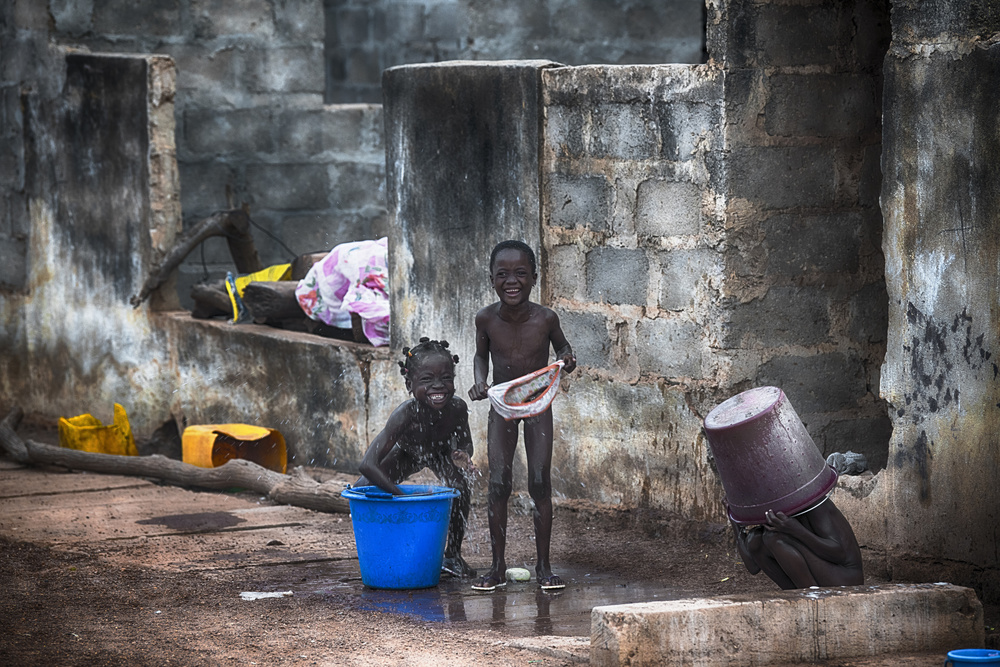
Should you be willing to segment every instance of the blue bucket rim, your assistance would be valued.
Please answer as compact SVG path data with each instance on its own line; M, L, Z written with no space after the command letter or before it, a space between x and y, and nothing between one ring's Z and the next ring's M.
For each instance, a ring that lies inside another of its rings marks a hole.
M341 496L350 500L358 500L374 502L413 502L457 497L461 494L457 489L442 486L428 485L400 484L399 488L405 493L401 496L397 495L390 497L370 497L365 494L371 492L387 493L377 486L371 485L348 488L341 491Z
M957 649L949 651L947 655L949 659L958 659L965 662L973 662L996 663L1000 658L1000 650L994 649L970 648L972 649Z

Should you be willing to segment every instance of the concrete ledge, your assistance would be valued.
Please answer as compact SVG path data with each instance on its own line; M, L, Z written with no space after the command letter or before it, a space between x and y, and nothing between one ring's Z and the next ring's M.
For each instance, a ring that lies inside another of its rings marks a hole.
M728 665L752 666L881 655L899 652L947 651L958 646L982 646L984 639L983 608L972 589L941 583L933 584L838 587L776 592L772 595L731 596L597 607L592 610L591 665L661 665L668 664L705 666Z

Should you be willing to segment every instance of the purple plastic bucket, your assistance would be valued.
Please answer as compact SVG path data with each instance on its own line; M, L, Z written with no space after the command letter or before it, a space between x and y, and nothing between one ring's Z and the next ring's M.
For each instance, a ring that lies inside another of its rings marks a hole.
M739 524L766 524L765 514L768 510L781 511L790 516L811 509L825 498L836 484L837 474L826 462L782 390L776 387L759 387L741 393L723 402L709 413L704 422L707 438L728 500L730 517Z

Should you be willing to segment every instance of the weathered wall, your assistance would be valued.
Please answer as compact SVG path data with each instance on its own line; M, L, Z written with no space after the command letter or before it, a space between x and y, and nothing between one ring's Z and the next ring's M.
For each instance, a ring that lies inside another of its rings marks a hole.
M0 407L4 412L14 405L50 419L89 412L110 423L114 401L125 407L138 440L144 443L160 426L244 421L279 428L287 440L291 463L355 468L369 440L385 421L388 412L402 397L402 384L388 377L388 351L260 326L194 321L186 312L155 313L148 303L135 310L129 303L153 265L172 244L181 227L174 139L174 63L165 56L125 56L70 53L49 76L62 85L24 95L25 192L30 218L26 289L0 291Z
M546 59L569 65L645 63L696 63L704 61L704 3L698 0L583 0L511 0L500 2L488 0L326 0L326 50L327 102L381 102L380 74L384 69L400 65L466 59L471 60Z
M890 451L886 526L892 574L899 577L947 576L952 581L974 585L986 599L1000 599L1000 573L998 569L1000 480L1000 387L996 355L1000 349L1000 278L1000 205L996 185L1000 172L1000 119L994 85L1000 61L996 36L1000 27L1000 13L993 4L983 12L963 3L904 3L893 8L892 45L886 60L885 115L882 203L886 221L884 243L889 301L889 340L880 389L890 404L894 431Z
M376 105L324 106L324 14L321 0L254 0L238 3L200 2L195 0L119 2L13 0L0 10L4 40L4 72L0 80L4 119L0 150L12 168L4 171L1 238L12 240L0 252L10 256L0 280L15 286L26 256L24 218L13 212L10 191L19 189L18 140L21 125L16 102L21 88L37 88L48 75L46 53L48 43L102 52L167 54L177 62L176 139L185 225L190 225L220 209L249 203L257 246L264 263L288 262L294 255L328 249L340 242L385 236L384 163L381 109ZM205 277L220 278L234 266L224 239L210 239L185 262L177 279L181 302L190 306L189 287Z
M890 427L885 403L878 397L879 369L885 350L886 298L881 240L881 215L878 207L881 97L881 65L889 39L887 0L808 2L727 2L710 9L709 47L713 59L726 70L726 203L725 277L726 320L718 345L724 354L740 359L742 376L730 376L733 390L772 384L784 390L823 453L851 450L864 453L874 471L885 468Z
M633 66L559 67L543 72L544 119L541 172L544 261L541 272L544 300L555 308L581 367L554 413L565 444L560 448L562 492L611 502L668 509L704 519L716 517L717 491L701 429L699 388L718 385L732 361L717 353L724 258L718 249L724 235L723 196L719 159L723 144L723 71L713 66Z

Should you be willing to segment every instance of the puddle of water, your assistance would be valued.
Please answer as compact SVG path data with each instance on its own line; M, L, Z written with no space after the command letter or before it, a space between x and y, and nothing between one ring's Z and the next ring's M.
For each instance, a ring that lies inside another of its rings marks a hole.
M444 575L437 587L415 590L375 590L362 585L356 560L313 565L305 579L299 576L296 583L270 580L273 586L293 589L296 594L320 593L331 590L356 594L357 608L408 617L432 623L467 623L497 629L513 636L590 636L591 608L598 606L685 598L695 595L694 591L668 586L661 582L626 582L608 575L561 566L556 569L568 586L560 591L542 591L534 580L523 583L508 583L507 587L491 593L472 591L471 580L462 580Z

